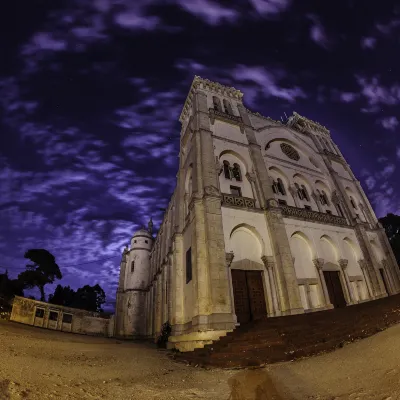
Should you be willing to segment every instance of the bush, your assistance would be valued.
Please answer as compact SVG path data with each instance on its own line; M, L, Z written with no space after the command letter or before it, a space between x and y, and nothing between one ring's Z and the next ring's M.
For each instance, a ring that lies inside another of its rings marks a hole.
M172 330L170 325L168 321L167 322L163 324L160 335L158 336L156 344L157 343L158 348L166 348L167 343Z

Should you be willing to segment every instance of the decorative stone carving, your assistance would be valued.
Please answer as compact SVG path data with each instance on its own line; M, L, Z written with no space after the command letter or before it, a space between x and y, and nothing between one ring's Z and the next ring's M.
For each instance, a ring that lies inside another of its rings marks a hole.
M204 189L206 195L217 196L221 195L220 194L219 189L213 186L206 186Z
M325 260L321 258L317 258L312 260L316 268L320 270L320 268L321 270L324 264L325 264Z
M265 268L270 269L274 268L275 264L274 257L272 256L265 256L265 255L261 257L262 262L263 261Z
M281 210L273 210L272 208L268 210L267 217L272 223L278 223L282 222L282 215L280 211Z
M290 117L287 122L287 126L288 126L303 133L306 132L311 132L313 131L325 134L325 135L330 136L330 131L325 127L318 123L302 116L295 112L293 112L293 116Z
M346 259L339 259L338 262L339 266L343 269L346 269L348 265L348 260Z
M358 262L361 268L364 269L367 267L367 263L366 260L362 259L361 259L359 260L358 261Z
M222 204L228 206L232 206L244 208L255 208L255 201L254 199L245 197L232 195L223 193L222 196Z
M284 216L297 218L305 220L309 220L318 222L331 224L343 226L347 226L347 220L342 217L310 210L290 206L286 205L281 205L280 207Z
M299 161L300 157L300 155L294 147L287 143L281 143L280 147L281 147L282 152L289 158L295 161Z
M267 200L267 208L276 208L278 207L278 203L276 199L272 198Z
M234 258L234 253L232 252L228 253L226 253L226 263L228 268L230 267L232 262Z
M345 161L338 155L324 148L323 153L326 155L331 159L335 159L334 160L339 162L343 164L344 163L345 165Z

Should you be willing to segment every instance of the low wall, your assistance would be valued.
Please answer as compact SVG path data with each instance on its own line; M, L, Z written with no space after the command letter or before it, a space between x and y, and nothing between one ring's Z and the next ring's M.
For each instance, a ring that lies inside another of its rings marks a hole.
M110 337L114 335L114 316L101 317L100 314L84 310L55 305L18 296L15 296L12 309L10 320L21 323L40 327L48 329L56 330L74 333Z

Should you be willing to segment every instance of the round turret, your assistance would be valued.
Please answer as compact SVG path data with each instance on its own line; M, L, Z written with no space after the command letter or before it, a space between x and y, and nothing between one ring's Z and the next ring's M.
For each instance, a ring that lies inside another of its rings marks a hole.
M131 242L131 251L137 249L145 249L150 251L152 247L154 239L149 231L145 229L141 229L134 233L132 237Z

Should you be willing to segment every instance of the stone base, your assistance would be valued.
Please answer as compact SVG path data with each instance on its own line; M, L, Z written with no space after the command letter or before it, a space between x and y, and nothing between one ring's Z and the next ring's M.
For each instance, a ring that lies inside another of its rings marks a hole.
M197 348L203 348L205 345L210 344L224 336L226 336L227 332L232 332L233 330L225 331L227 330L211 330L213 331L197 332L191 332L191 333L173 336L170 336L167 345L167 349L176 349L182 352L192 351Z
M292 309L284 311L281 311L280 314L282 316L286 316L293 315L302 314L304 313L304 309L302 308L298 308L296 309Z

